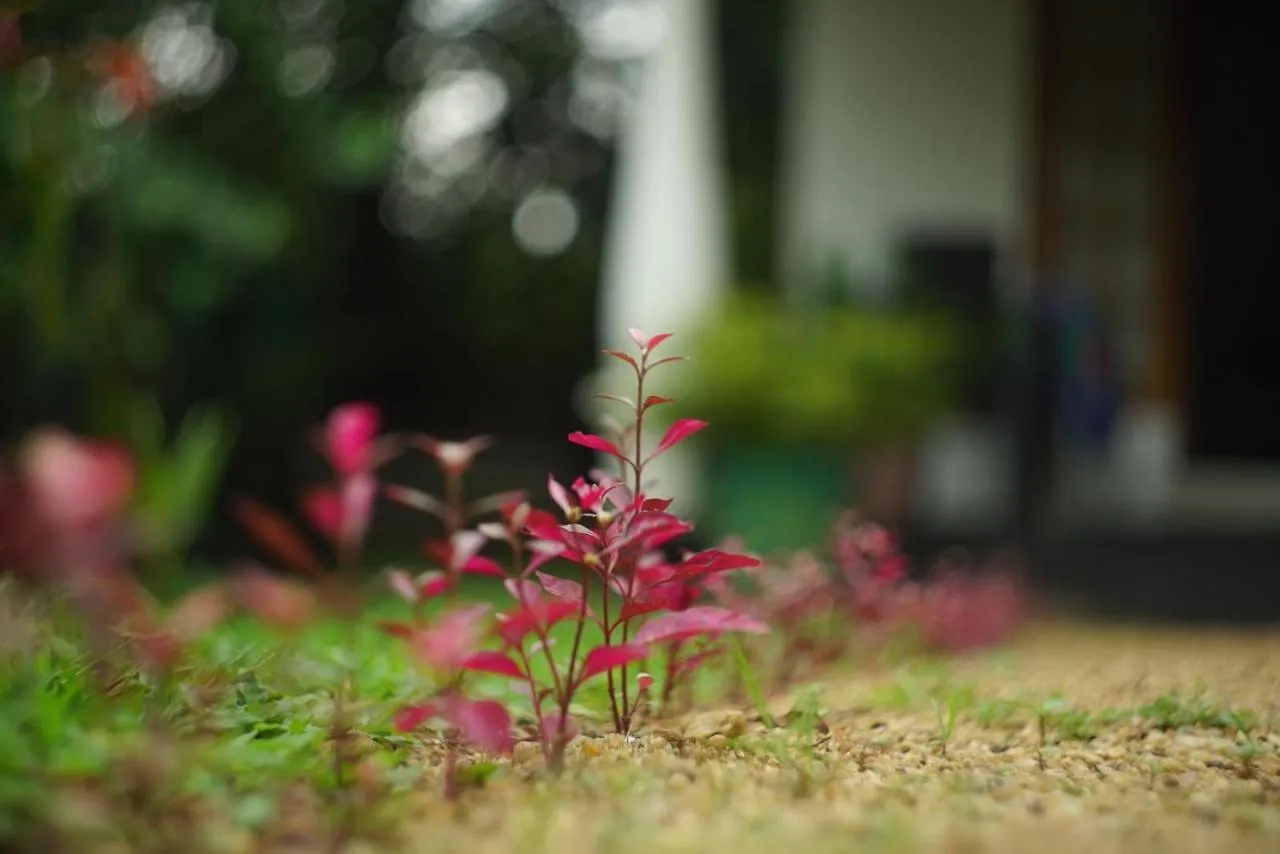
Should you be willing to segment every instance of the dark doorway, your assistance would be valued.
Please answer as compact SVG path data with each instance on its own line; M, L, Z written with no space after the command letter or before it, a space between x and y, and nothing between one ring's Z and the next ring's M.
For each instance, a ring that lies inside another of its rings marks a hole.
M1263 24L1262 19L1203 0L1184 0L1175 25L1182 72L1180 84L1186 132L1189 242L1189 365L1188 434L1190 455L1203 459L1280 460L1280 374L1275 369L1280 307L1280 122L1274 114L1274 31Z

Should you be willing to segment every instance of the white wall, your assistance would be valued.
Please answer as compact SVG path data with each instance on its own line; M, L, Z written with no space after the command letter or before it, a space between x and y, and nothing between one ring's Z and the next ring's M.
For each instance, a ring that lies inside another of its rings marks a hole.
M783 89L787 115L783 138L781 243L785 277L791 282L836 251L846 255L854 269L875 275L886 271L897 230L907 225L994 229L1005 251L1016 254L1021 236L1029 166L1027 133L1031 98L1030 4L1029 0L794 0L788 73Z

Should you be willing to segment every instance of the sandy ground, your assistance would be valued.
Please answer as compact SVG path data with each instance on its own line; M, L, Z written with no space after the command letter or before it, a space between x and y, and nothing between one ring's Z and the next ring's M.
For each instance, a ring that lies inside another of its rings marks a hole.
M544 780L533 744L518 749L512 774L496 780L455 807L442 803L431 786L411 797L396 840L352 843L352 851L471 852L760 852L933 851L1142 852L1280 852L1280 737L1272 733L1280 691L1280 633L1182 631L1060 626L1038 630L1013 649L948 666L948 690L969 690L977 705L959 714L944 755L937 741L940 719L930 701L888 703L895 674L887 670L832 680L822 699L825 734L766 734L757 714L732 709L697 713L682 720L650 722L635 742L613 736L579 741L569 773L559 781ZM1223 709L1252 710L1260 721L1251 734L1259 748L1247 763L1241 754L1242 737L1230 727L1204 725L1163 731L1138 715L1127 714L1175 691ZM993 716L995 698L1042 700L1055 692L1098 717L1091 741L1061 739L1051 728L1043 745L1034 712ZM780 697L772 706L779 715L793 705Z

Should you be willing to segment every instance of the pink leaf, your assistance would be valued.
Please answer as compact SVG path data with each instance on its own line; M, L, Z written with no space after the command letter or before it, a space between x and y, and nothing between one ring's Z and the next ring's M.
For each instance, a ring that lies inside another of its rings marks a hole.
M665 452L694 434L708 427L708 422L696 419L681 419L672 424L660 441L656 449L650 458L655 457Z
M229 616L232 604L225 588L219 584L211 584L196 589L182 598L171 610L167 622L169 630L181 641L190 642L206 633Z
M392 484L384 487L384 493L389 500L407 507L437 516L444 516L446 509L443 502L433 496L415 488Z
M549 742L561 741L566 744L576 738L579 733L579 728L573 716L568 714L562 716L557 709L543 714L540 723L540 731L544 739Z
M485 436L478 436L463 442L440 441L432 437L423 435L414 438L414 444L433 457L441 470L450 474L460 474L469 469L474 460L475 456L490 446L491 440Z
M414 603L418 601L419 595L418 585L406 571L397 569L391 571L388 575L388 582L393 591L407 602Z
M449 569L461 570L471 559L477 555L485 543L484 535L477 531L469 530L457 531L451 538L450 543L451 552Z
M483 629L479 622L489 610L487 604L454 609L441 616L431 628L415 632L412 641L414 651L421 660L431 667L441 671L448 671L458 668L460 662L474 650L483 635Z
M583 668L577 680L581 682L601 673L647 658L649 653L648 646L640 642L626 644L598 646L590 651L585 658Z
M464 658L461 663L461 668L469 671L488 673L510 677L514 679L525 679L525 674L520 665L507 655L496 651L479 651Z
M714 634L730 631L754 633L768 633L768 627L763 623L749 616L730 610L713 606L696 606L683 611L661 615L646 623L634 637L635 643L651 643L689 638L701 635Z
M504 586L513 598L525 606L533 606L541 601L541 588L536 584L526 579L519 579L511 578L504 581Z
M491 754L500 755L510 752L512 745L511 722L509 714L502 704L493 700L477 701L466 699L457 699L447 705L444 711L447 720L460 730L464 738L478 748Z
M567 579L563 579L540 571L536 574L544 590L552 596L564 601L580 604L583 600L584 592L584 587L580 583Z
M255 566L251 566L237 573L231 583L231 592L236 603L270 626L285 629L296 629L311 620L318 610L318 601L311 589L297 582L277 577Z
M344 542L358 542L362 540L368 528L372 514L374 501L377 491L377 483L372 474L361 473L349 477L343 483L341 492L342 512L342 525L341 536Z
M343 405L333 410L327 420L324 432L324 447L330 463L339 475L348 476L363 472L371 465L373 447L381 422L380 412L372 403L355 402Z
M570 516L574 508L574 504L571 500L567 491L553 476L549 474L547 486L548 492L552 499L566 517Z
M30 490L37 512L57 526L64 527L92 524L112 516L124 508L133 489L135 480L134 467L125 449L109 443L82 439L55 426L38 429L22 448L19 461L22 476Z
M580 431L576 431L568 435L568 441L577 445L625 459L623 453L611 442L601 437L589 434L585 434Z

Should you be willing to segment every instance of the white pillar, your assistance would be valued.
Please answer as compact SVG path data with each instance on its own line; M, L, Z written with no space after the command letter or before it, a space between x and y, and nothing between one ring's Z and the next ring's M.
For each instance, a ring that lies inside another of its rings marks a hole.
M603 346L631 349L628 327L638 327L649 333L672 332L678 336L663 346L675 354L687 346L689 331L717 308L729 281L729 255L719 132L720 120L713 49L711 0L657 0L666 12L666 27L661 44L646 60L637 100L620 139L612 205L605 240L598 335ZM689 448L679 448L659 460L650 471L661 483L661 494L676 497L681 513L696 512L698 501L697 467ZM645 443L652 449L658 436L648 436ZM680 371L679 364L659 370Z

